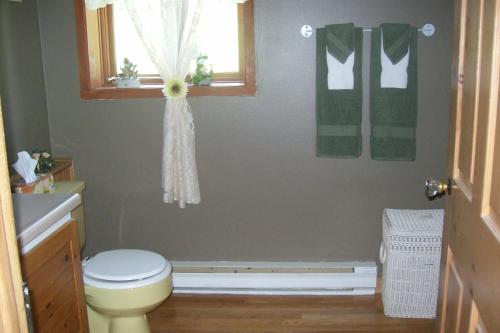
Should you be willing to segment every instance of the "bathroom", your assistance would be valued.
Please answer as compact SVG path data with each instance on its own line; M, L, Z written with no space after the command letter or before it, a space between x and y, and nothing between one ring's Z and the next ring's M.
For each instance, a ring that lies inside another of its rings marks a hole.
M196 128L196 158L202 203L183 208L162 202L161 175L162 125L165 102L164 98L84 99L80 97L79 64L75 23L75 0L24 0L20 3L0 0L0 82L8 161L13 165L17 151L40 147L56 155L73 157L76 178L85 182L85 214L87 241L83 256L92 256L107 249L134 248L153 251L173 261L331 262L362 261L378 262L383 208L426 209L444 208L444 200L428 200L423 192L426 177L447 178L448 135L452 58L454 1L368 0L254 0L256 92L253 96L204 96L188 98ZM315 27L352 21L359 27L376 27L385 22L405 22L418 27L431 22L437 30L432 37L418 36L418 79L417 148L415 161L377 161L370 158L370 118L369 106L370 34L365 32L363 42L363 90L362 155L357 159L316 158L315 102L316 58L315 35L305 39L299 32L304 23Z

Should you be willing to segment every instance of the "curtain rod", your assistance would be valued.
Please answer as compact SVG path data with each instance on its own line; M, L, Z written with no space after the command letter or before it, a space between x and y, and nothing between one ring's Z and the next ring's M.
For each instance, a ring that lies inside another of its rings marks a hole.
M417 30L422 33L424 36L429 37L433 36L435 32L435 27L432 23L428 23L424 25L420 28ZM307 38L311 37L312 34L314 30L310 25L303 25L300 31L303 37ZM363 32L370 32L373 30L370 28L363 28Z

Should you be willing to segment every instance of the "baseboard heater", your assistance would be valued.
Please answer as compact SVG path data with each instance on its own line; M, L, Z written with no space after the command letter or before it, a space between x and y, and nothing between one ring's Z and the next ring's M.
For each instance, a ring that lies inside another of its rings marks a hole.
M217 294L243 294L266 295L371 295L375 293L377 277L377 265L373 262L221 262L193 261L172 261L174 293Z

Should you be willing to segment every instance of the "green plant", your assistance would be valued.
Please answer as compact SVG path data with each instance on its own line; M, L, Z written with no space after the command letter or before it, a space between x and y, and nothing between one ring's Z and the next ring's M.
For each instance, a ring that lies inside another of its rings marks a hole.
M204 62L208 59L208 55L201 55L201 54L197 57L196 62L196 69L194 74L191 78L191 82L196 85L199 85L203 83L210 83L212 79L213 73L212 69L208 72L205 66Z
M31 154L32 158L38 161L35 171L37 172L35 173L45 173L54 169L56 166L54 161L50 154L46 151L39 149L34 149Z
M119 79L137 79L138 75L137 65L132 63L128 58L124 58L123 65L123 67L120 67L121 73L117 75Z

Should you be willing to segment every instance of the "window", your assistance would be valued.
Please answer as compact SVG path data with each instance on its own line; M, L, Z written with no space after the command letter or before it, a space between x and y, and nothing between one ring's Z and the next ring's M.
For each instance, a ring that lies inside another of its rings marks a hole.
M110 6L94 11L85 10L84 0L76 0L76 16L80 71L81 97L87 99L141 98L154 97L164 97L161 91L163 83L142 47L141 43L126 13L120 10L119 6ZM209 57L206 63L211 66L214 72L214 80L211 86L191 86L189 92L189 96L220 95L255 95L255 78L253 20L253 1L249 0L244 4L229 4L224 8L220 8L211 15L214 19L203 30L201 50ZM116 75L125 56L138 65L142 88L119 89L108 79Z

